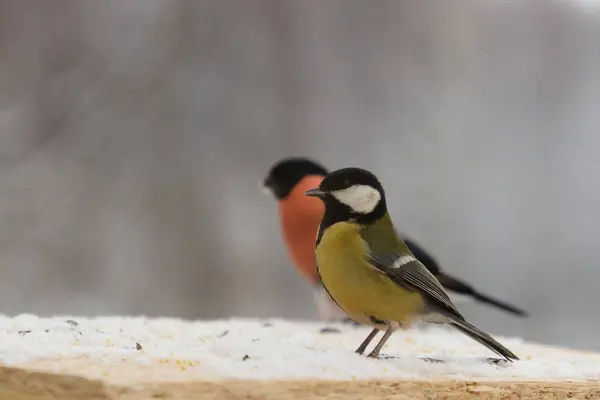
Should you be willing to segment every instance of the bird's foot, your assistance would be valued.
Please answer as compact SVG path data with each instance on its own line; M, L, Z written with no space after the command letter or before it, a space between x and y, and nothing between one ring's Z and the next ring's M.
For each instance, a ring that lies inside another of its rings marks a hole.
M369 353L367 357L369 358L373 358L378 359L379 357L379 352L371 351L373 352Z
M502 365L507 365L510 361L511 360L496 358L490 357L486 358L486 359L489 364Z

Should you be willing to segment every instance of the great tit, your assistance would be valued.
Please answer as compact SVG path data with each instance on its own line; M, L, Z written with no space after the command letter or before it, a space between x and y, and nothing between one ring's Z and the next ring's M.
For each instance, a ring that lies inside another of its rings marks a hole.
M330 299L321 285L317 275L314 251L318 226L323 216L324 208L322 202L317 199L305 196L304 192L319 185L329 171L320 164L304 157L283 158L273 165L262 183L267 192L276 198L278 205L281 231L289 257L296 268L313 286L314 300L321 320L342 320L347 317ZM470 285L441 271L435 259L414 241L402 234L405 243L410 250L440 282L455 303L464 300L474 300L490 305L519 316L526 316L524 311L481 293Z
M316 240L316 253L317 273L327 293L346 314L359 323L374 326L373 330L355 351L361 355L380 330L385 331L384 335L368 357L378 357L380 350L396 329L408 327L418 321L448 325L475 340L509 361L518 360L517 356L486 333L466 321L457 309L436 277L418 260L405 243L397 235L387 210L385 192L378 178L372 173L363 169L352 167L333 171L324 178L318 187L308 190L305 195L320 199L324 203L325 211Z

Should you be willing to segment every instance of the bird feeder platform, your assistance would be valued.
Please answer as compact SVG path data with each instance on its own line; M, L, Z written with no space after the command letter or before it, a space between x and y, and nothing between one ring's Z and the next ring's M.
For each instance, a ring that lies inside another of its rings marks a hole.
M520 357L521 361L511 363L496 359L487 349L459 333L437 326L425 326L395 333L383 349L379 360L356 355L354 350L371 329L364 327L282 320L254 320L238 319L210 321L108 317L104 318L65 317L46 319L28 315L12 318L0 316L0 399L128 399L364 399L568 399L600 398L600 354L526 343L518 338L495 337Z

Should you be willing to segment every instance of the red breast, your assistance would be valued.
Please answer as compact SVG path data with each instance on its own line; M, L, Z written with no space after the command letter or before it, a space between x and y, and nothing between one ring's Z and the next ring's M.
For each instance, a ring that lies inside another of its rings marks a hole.
M286 246L294 264L307 279L314 283L318 280L316 267L315 254L316 239L318 228L324 213L324 206L321 200L306 196L305 192L318 186L324 177L312 175L303 178L292 190L286 199L279 201L279 210L281 225Z

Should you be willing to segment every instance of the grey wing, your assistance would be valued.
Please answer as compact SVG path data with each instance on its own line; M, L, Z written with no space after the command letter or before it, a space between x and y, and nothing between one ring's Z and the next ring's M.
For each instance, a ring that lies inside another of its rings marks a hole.
M410 290L417 291L423 293L428 301L428 305L431 310L454 319L464 320L439 282L427 269L421 262L412 257L404 257L391 253L392 254L379 255L371 254L371 261L373 265L397 284Z

